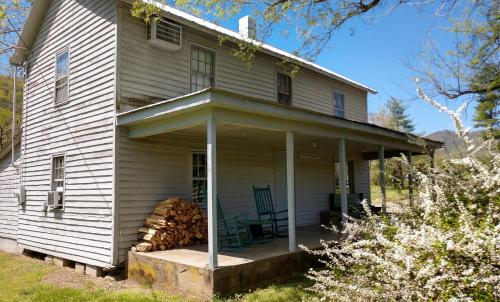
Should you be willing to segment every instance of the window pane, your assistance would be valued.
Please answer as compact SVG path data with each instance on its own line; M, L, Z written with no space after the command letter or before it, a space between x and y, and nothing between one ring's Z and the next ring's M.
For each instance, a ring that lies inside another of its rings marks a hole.
M278 72L277 75L277 80L278 102L280 103L289 105L290 103L291 105L291 97L292 93L291 88L291 77L285 74Z
M57 54L56 61L56 80L59 79L68 75L69 61L69 56L68 52L65 52L58 55Z
M62 156L56 156L58 157L53 157L52 162L52 190L62 189L64 186L64 170L65 172L64 157Z
M199 47L193 47L191 56L191 91L196 91L204 89L213 86L214 81L213 77L214 71L214 55L212 52L198 48Z
M207 176L206 171L206 167L202 166L200 167L199 168L199 176L203 178L206 178Z

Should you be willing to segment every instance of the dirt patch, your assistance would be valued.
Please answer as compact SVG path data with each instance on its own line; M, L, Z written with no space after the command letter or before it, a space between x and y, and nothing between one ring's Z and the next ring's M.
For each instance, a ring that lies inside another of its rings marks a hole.
M133 289L140 287L136 284L125 280L117 281L108 277L102 278L103 277L97 278L82 274L77 272L71 268L63 267L65 268L58 268L49 273L43 278L43 282L46 284L62 287L84 289L95 289L110 290Z

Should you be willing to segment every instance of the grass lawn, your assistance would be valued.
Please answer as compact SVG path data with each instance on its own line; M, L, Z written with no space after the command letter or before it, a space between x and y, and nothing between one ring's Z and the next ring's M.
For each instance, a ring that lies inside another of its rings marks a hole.
M105 280L101 278L94 278L79 275L71 269L56 267L43 261L21 256L14 256L0 252L0 301L45 302L76 302L85 301L108 302L148 302L155 301L184 302L197 301L185 297L168 295L162 292L135 285L129 285L126 281L118 282ZM302 281L281 285L274 285L244 294L238 295L230 299L215 299L219 302L255 302L259 301L268 302L302 301L303 297L306 301L309 294L303 288L307 285Z
M408 202L408 189L406 189L399 191L395 189L391 186L386 186L386 195L388 206L389 208L391 204L400 204ZM371 188L371 193L372 205L377 206L381 206L381 193L380 186L371 184L370 190Z

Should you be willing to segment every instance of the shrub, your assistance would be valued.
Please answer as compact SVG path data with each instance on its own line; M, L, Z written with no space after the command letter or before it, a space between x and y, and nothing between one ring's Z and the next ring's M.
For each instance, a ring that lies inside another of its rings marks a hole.
M473 146L460 119L461 109L454 112L430 99L419 91L420 97L441 111L448 113L455 123L457 132L467 148L463 158L443 161L432 171L418 171L416 176L420 186L413 206L406 205L394 213L385 215L373 215L365 204L366 217L362 219L350 218L342 232L332 226L332 231L341 234L342 240L322 241L324 249L317 251L307 250L311 253L323 256L326 267L320 270L310 270L307 277L314 281L314 285L309 289L319 294L317 300L326 301L498 301L500 297L500 178L499 174L500 160L496 143L493 138Z

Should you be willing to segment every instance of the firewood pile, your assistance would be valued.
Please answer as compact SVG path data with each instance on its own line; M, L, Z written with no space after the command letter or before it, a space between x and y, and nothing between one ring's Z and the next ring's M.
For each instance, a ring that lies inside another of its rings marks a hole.
M147 218L143 227L139 228L139 242L134 248L133 246L132 251L142 252L161 251L178 247L207 243L208 233L207 219L203 210L199 208L196 204L190 203L179 197L173 197L159 203L154 210L153 214Z

